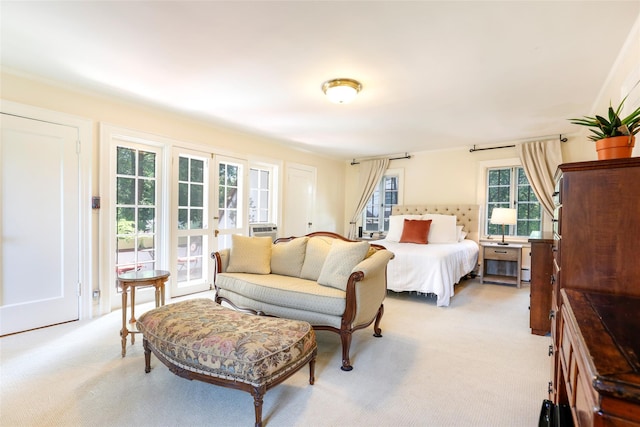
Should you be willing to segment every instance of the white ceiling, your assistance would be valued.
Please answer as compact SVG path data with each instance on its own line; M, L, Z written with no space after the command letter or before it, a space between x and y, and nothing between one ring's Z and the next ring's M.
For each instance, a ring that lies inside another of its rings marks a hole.
M622 47L640 13L640 1L294 1L142 1L14 2L0 1L1 28L0 61L5 71L22 73L187 114L218 124L268 136L289 144L346 159L504 142L577 131L566 119L591 113L593 106ZM364 88L354 103L343 105L330 104L321 91L323 81L339 77L358 79Z

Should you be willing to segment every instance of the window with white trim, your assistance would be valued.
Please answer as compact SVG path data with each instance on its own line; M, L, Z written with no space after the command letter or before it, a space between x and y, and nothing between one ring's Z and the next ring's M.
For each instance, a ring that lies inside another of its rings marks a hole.
M389 230L389 217L394 206L400 203L401 187L401 174L389 170L381 179L373 194L367 203L363 213L362 223L363 232L370 233L384 232Z
M491 224L490 219L494 208L498 207L505 208L517 208L517 225L505 226L505 235L517 237L527 237L534 231L540 231L542 226L542 208L530 185L523 168L519 166L512 166L508 167L501 167L487 168L486 184L486 203L485 210L487 214L485 220L485 235L502 235L502 226L497 224Z
M273 185L273 168L261 166L251 166L249 174L249 223L263 223L274 222L272 211L273 201L272 193Z

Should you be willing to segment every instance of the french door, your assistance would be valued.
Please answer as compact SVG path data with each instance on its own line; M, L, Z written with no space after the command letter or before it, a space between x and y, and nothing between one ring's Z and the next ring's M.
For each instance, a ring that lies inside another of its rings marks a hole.
M109 266L111 279L110 295L112 308L121 306L121 289L116 275L131 271L147 271L157 269L166 269L163 245L164 212L163 205L163 149L159 146L145 143L141 140L136 140L125 135L112 136L113 174L109 185L113 203L110 214L109 250L113 251L111 257L114 264ZM137 298L138 302L150 301L154 297L154 293L146 289L142 289Z
M213 262L208 254L216 248L212 227L214 223L210 200L212 200L215 174L211 174L212 154L208 153L180 148L174 148L172 157L173 173L172 181L173 185L172 193L173 231L171 258L173 265L174 278L171 282L171 296L174 297L207 290L213 282Z
M217 186L217 209L215 213L214 219L216 223L215 234L217 238L217 244L219 249L227 248L231 247L231 234L245 234L248 232L247 215L247 198L245 195L248 169L246 160L223 156L216 155L215 158L216 169L218 173Z

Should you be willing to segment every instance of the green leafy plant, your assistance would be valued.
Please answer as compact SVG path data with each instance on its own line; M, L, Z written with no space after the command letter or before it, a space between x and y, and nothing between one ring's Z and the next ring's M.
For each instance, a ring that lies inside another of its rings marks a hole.
M606 138L621 136L629 136L637 134L640 130L640 106L625 118L621 118L620 116L626 97L625 97L615 111L611 105L608 110L608 119L598 115L594 117L587 116L577 119L570 119L571 123L576 125L587 126L594 135L589 136L589 140L596 141Z

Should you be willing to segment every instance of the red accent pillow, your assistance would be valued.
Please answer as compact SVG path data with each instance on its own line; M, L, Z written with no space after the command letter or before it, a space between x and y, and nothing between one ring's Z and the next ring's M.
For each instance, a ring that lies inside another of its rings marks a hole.
M428 244L428 237L430 226L433 220L413 220L405 219L402 234L399 243L407 243Z

